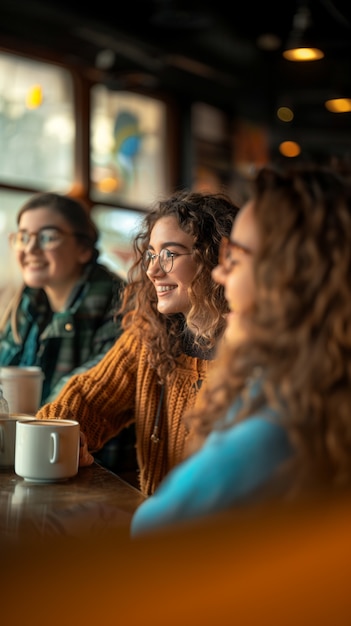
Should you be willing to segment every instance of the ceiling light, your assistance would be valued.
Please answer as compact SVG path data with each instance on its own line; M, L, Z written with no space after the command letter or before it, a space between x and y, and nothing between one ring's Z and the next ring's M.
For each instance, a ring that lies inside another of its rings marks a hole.
M283 52L283 57L288 60L298 62L318 60L324 58L324 52L314 45L311 32L311 15L307 6L301 5L294 16L293 21L292 30L288 38L287 43Z
M332 98L334 99L330 99L325 102L325 106L330 112L337 113L344 113L351 112L351 99L349 98Z
M293 141L284 141L280 143L279 148L279 152L284 156L290 158L294 158L300 155L301 151L301 147L300 146L297 142Z
M283 122L290 122L294 119L294 114L291 108L286 106L280 106L277 111L277 117Z
M295 47L284 50L283 55L286 60L298 62L301 61L313 61L321 59L324 57L324 53L320 49L316 48L308 47Z

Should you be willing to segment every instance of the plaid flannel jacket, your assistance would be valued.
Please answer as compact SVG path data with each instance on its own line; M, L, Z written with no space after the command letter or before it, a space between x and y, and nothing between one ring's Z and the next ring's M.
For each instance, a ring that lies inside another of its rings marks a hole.
M15 342L9 321L0 338L0 365L36 365L41 367L45 375L42 398L42 404L55 398L58 392L72 375L86 370L95 365L110 348L121 333L120 318L115 318L115 313L120 303L121 290L125 284L124 280L100 264L96 263L88 266L81 279L74 288L65 311L52 313L44 290L24 287L17 313L17 326L21 340L19 344Z

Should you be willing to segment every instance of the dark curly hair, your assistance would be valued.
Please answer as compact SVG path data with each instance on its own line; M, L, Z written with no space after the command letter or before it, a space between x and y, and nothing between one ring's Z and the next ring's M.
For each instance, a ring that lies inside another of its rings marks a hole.
M233 221L239 209L226 195L194 192L182 190L161 201L146 214L139 233L135 236L134 243L135 261L128 274L128 284L125 290L121 312L123 316L123 328L133 325L143 327L143 340L148 343L150 350L150 366L157 370L160 382L164 382L167 375L176 365L176 359L183 350L185 338L203 350L211 350L224 331L227 306L222 287L214 282L211 275L212 269L217 265L219 248L222 237L229 235ZM155 289L142 268L142 254L148 248L151 231L158 220L166 216L174 216L182 230L194 238L192 257L197 263L197 270L189 289L190 310L186 317L181 314L168 315L160 314L157 309L157 298Z
M239 395L244 399L243 409L237 420L245 419L257 409L267 404L277 410L296 449L293 472L297 492L309 485L338 485L351 482L351 189L349 182L329 168L306 165L283 171L265 168L258 172L253 184L253 212L258 230L259 248L254 258L256 301L252 312L247 316L248 338L237 350L222 346L218 353L217 367L213 368L211 378L200 394L198 407L185 418L196 423L200 441L225 414L228 408ZM243 392L257 375L261 382L261 393L254 398Z

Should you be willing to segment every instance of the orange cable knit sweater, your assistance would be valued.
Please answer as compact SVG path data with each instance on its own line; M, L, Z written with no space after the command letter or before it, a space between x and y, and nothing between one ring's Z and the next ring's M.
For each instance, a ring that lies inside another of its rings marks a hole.
M178 367L169 377L165 385L160 420L159 440L156 444L151 438L153 432L161 389L156 374L148 365L147 359L148 351L139 334L131 327L121 335L114 345L98 364L89 370L70 379L54 401L43 406L37 413L38 418L56 418L75 419L80 422L81 430L86 434L90 451L95 452L125 427L135 421L140 488L144 495L151 495L168 471L182 460L187 432L181 420L186 409L193 405L196 395L196 386L199 380L205 380L211 361L181 355L178 360Z

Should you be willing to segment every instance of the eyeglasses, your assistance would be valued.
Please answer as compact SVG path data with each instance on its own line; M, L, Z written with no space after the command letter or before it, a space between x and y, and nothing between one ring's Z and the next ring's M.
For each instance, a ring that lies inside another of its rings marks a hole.
M178 253L172 252L166 248L161 250L159 254L155 254L148 250L145 251L142 256L142 266L145 271L148 271L151 262L152 266L156 258L158 258L159 263L161 270L165 273L169 273L173 267L174 259L180 256L191 255L191 252L185 253Z
M10 234L10 241L16 251L24 251L33 238L34 238L37 247L45 251L50 251L55 249L61 245L66 237L71 236L79 236L79 233L69 233L55 227L45 227L36 232L29 233L27 230L21 230L15 233Z
M232 254L232 250L240 251L248 255L252 255L252 251L248 248L236 242L231 241L228 237L223 237L220 244L219 251L219 264L225 272L230 272L237 262L237 259L233 258Z

